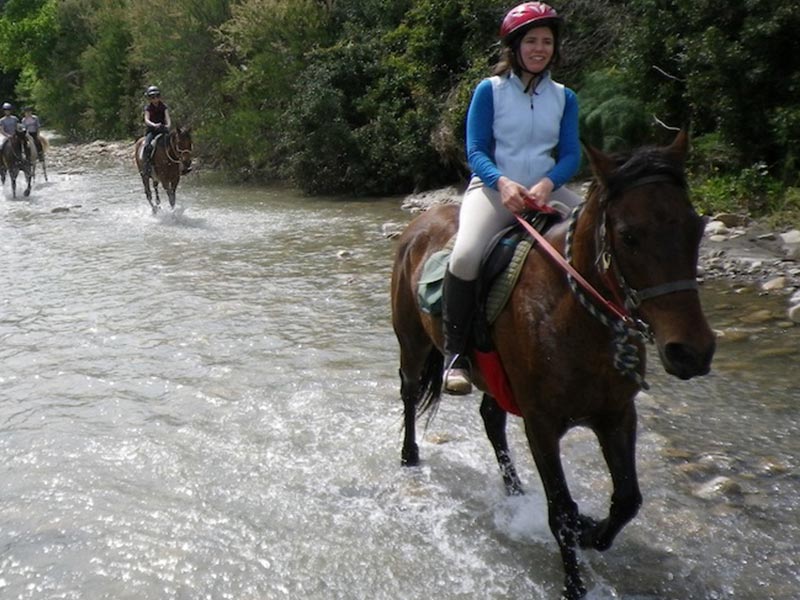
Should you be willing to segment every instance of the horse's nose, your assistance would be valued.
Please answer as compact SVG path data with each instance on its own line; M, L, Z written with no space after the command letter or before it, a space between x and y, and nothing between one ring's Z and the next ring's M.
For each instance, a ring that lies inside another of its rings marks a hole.
M667 372L686 381L696 376L706 375L710 370L711 361L715 351L715 344L712 340L709 346L702 349L696 349L686 344L680 343L667 343L664 348L663 355L665 368Z

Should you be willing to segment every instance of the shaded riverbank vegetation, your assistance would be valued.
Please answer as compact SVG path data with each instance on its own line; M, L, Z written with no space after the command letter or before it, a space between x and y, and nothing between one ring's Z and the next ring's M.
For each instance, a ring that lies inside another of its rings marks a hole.
M139 133L145 85L159 84L177 122L192 124L203 160L247 180L289 180L307 193L378 195L405 193L462 181L468 173L463 157L463 123L471 91L479 79L487 75L497 55L497 25L512 2L495 0L174 0L167 4L153 0L6 0L0 3L0 93L17 105L34 104L46 124L73 141L134 138ZM800 222L800 95L800 38L800 12L793 1L661 3L650 0L575 0L554 4L567 20L562 61L556 77L579 92L583 138L609 151L672 138L662 125L691 127L694 143L690 167L697 201L707 213L730 210Z

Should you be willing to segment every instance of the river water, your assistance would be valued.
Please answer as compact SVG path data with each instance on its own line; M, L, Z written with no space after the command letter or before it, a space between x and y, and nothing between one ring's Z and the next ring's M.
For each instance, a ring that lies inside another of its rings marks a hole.
M292 189L231 186L195 174L180 184L177 212L152 217L134 173L128 167L112 166L81 172L50 172L50 182L37 181L29 201L11 201L7 184L0 199L0 563L0 599L441 599L557 598L562 584L561 561L547 526L542 490L518 419L510 420L510 442L528 495L507 499L478 414L479 396L446 400L421 442L422 467L400 468L401 418L396 342L390 324L388 285L393 248L380 226L409 220L396 198L370 202L302 198ZM783 322L784 301L713 281L701 289L712 326L722 334L712 375L688 383L669 378L651 352L650 393L641 396L638 460L645 505L608 553L581 553L591 599L787 599L800 597L800 382L797 357L800 329ZM564 441L565 466L576 498L587 514L604 515L611 486L592 434L576 429Z

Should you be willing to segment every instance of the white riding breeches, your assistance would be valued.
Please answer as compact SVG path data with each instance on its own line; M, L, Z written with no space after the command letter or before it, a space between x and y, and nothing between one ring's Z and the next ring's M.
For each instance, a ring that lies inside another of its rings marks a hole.
M515 215L502 204L499 192L485 186L479 178L473 177L463 197L459 215L459 227L448 267L451 273L463 280L474 281L478 276L482 259L488 244L504 229L515 223ZM564 217L568 216L574 207L582 202L582 197L563 186L550 193L548 204L554 208Z

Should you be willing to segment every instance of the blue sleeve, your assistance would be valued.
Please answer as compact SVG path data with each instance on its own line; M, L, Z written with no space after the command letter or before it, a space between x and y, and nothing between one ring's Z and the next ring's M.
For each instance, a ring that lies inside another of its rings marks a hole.
M478 176L484 184L493 189L497 190L497 182L501 174L494 160L494 144L493 127L494 115L492 83L489 79L485 79L476 86L467 114L466 141L467 160L474 174Z
M547 175L554 183L554 189L561 187L574 176L579 166L581 153L578 124L578 102L575 94L570 88L565 88L565 106L561 121L556 163Z

